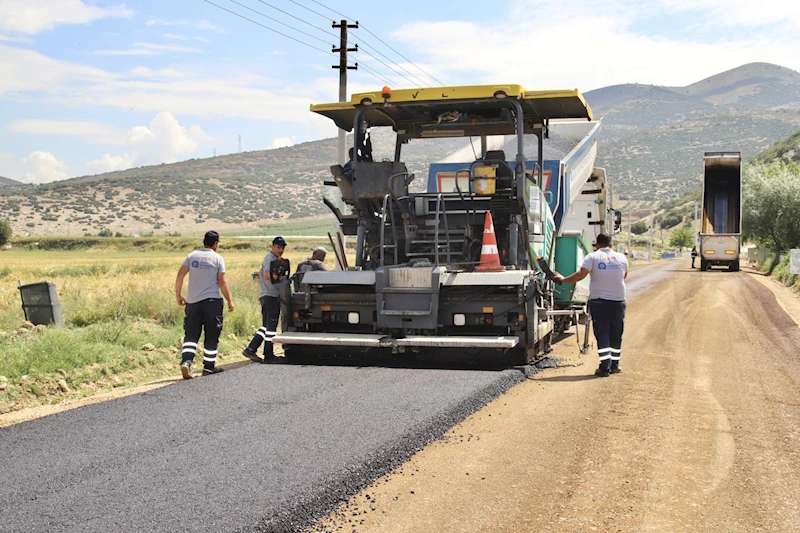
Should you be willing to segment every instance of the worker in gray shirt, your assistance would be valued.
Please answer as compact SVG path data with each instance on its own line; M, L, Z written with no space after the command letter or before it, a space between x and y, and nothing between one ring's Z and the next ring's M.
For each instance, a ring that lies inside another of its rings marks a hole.
M262 316L262 326L256 331L252 340L241 354L255 362L267 363L274 362L272 338L277 335L277 329L281 309L280 292L282 287L288 284L290 269L289 260L282 257L287 243L282 236L273 238L271 250L265 257L259 272L260 288L260 300ZM262 343L264 344L263 359L259 359L257 352Z
M320 246L314 249L311 257L300 262L295 273L292 277L295 291L299 290L304 274L310 271L327 271L328 269L324 262L327 252L325 248Z
M605 234L599 234L596 239L594 252L587 255L578 271L566 277L558 273L554 274L554 279L563 283L577 282L590 275L590 288L589 311L592 318L595 337L597 343L599 359L599 367L595 372L595 376L604 377L620 372L621 347L626 307L626 291L625 282L628 272L628 261L624 254L613 251L610 237Z
M181 371L184 379L192 379L190 367L196 354L201 333L204 333L203 353L203 376L221 373L223 369L215 367L218 351L218 343L223 325L223 304L220 291L227 301L229 311L233 311L234 307L225 278L225 260L216 252L219 242L219 234L212 230L205 234L202 247L188 254L177 274L175 285L176 300L179 306L185 306L184 333L181 362ZM181 295L184 278L189 273L188 289L186 299Z

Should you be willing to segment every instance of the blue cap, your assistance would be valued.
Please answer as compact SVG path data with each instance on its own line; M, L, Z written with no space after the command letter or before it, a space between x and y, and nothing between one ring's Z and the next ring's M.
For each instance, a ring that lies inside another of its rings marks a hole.
M279 245L286 246L287 244L284 238L280 236L278 236L273 239L272 244L275 245Z

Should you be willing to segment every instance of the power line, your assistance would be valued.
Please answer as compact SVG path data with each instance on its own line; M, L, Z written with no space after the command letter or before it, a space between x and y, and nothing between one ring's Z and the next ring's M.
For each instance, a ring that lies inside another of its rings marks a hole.
M325 40L288 25L284 23L279 20L264 14L241 3L236 0L229 0L229 1L263 17L278 23L285 27L304 35L322 42L327 43Z
M329 35L337 39L341 40L341 37L330 32L298 17L263 0L257 0L257 1L290 17ZM366 51L363 52L394 72L399 76L405 79L413 86L417 83L411 79L384 62L374 55ZM400 65L377 50L370 46L365 46L369 49L373 50L380 55L424 84L429 85ZM323 17L328 18L323 15L312 10L309 10ZM292 0L296 4L305 7Z
M362 48L366 48L371 50L383 57L388 61L396 66L426 86L430 86L430 84L417 76L404 67L381 52L376 48L362 42ZM329 17L302 4L295 0L288 0L292 3L324 19L329 20ZM415 82L381 61L386 66L413 84L412 86L417 84ZM377 57L367 52L365 52L376 60L380 61ZM302 21L305 23L319 29L318 27L306 21ZM265 3L263 0L257 0L260 2ZM337 12L333 11L335 13L343 16ZM293 15L289 15L296 19Z
M236 12L214 3L209 0L202 0L205 2L225 11L259 26L287 38L326 54L331 54L332 52L321 49L295 38L278 31L262 24Z
M202 0L205 2L231 14L254 24L272 32L304 45L315 50L323 53L327 55L333 53L330 51L324 50L308 43L281 32L245 16L232 10L219 5L209 0ZM360 65L360 67L371 74L383 83L394 84L391 80L389 80L376 71L364 65Z
M301 4L295 0L288 0L291 2L327 20L331 19L327 16L322 14L302 4Z
M282 13L309 26L310 26L337 39L341 39L340 36L328 31L300 18L295 16L290 13L268 3L263 0L257 0L257 1Z
M444 87L445 84L414 63L414 62L409 59L389 45L368 29L362 25L360 26L367 32L398 55L432 79ZM346 19L351 18L338 12L316 0L311 0L311 1L332 12ZM294 0L290 0L295 3Z
M381 39L367 28L362 26L363 29L383 44L414 66L426 75L438 83L442 86L446 85L445 84L433 76L400 53Z

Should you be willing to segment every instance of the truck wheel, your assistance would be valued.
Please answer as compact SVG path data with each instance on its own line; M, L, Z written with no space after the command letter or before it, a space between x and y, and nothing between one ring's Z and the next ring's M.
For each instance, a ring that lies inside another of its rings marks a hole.
M701 259L700 264L700 270L702 271L706 271L708 268L708 264L706 260L705 259Z
M739 260L735 260L737 261L734 261L730 264L729 269L732 272L738 272L740 269L740 265Z

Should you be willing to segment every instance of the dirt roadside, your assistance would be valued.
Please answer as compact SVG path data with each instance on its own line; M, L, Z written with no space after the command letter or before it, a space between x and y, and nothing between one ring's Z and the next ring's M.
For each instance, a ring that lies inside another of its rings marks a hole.
M543 371L480 410L394 472L374 482L311 531L383 532L658 531L800 531L800 359L796 353L800 340L800 298L788 288L757 274L694 271L676 262L667 278L648 288L629 305L622 364L624 373L608 378L593 378L597 355L578 356L574 341L559 342L554 355L564 361L559 368Z

